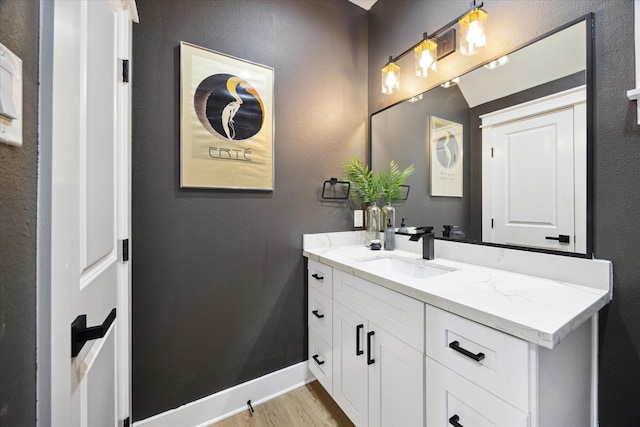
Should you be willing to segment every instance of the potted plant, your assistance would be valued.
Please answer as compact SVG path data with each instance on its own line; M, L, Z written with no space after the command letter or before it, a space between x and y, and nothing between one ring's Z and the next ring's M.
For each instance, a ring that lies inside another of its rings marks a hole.
M351 157L344 166L346 179L350 181L352 185L351 192L352 198L357 202L361 203L366 213L365 220L365 226L367 231L365 244L369 246L372 240L380 240L380 231L382 223L380 221L381 210L377 206L377 202L381 195L379 174L374 174L372 170L367 166L363 165L359 158Z

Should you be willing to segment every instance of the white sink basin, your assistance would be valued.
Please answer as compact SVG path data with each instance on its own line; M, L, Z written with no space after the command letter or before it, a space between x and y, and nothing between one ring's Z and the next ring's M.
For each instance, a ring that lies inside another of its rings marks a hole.
M357 260L369 266L379 270L384 270L388 272L401 275L407 277L419 279L425 279L455 271L455 269L432 264L426 260L405 258L392 255L381 255L374 257L364 258Z

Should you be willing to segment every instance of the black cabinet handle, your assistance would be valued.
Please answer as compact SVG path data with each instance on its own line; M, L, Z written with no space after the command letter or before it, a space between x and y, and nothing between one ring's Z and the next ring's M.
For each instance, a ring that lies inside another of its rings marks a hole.
M449 348L450 348L476 361L480 361L485 358L485 356L482 352L475 354L461 347L460 346L458 341L454 341L449 344Z
M98 326L88 327L86 325L86 315L80 315L71 323L71 352L72 358L77 356L87 341L103 338L116 317L116 308L113 308L102 324Z
M371 358L371 338L375 335L375 331L372 331L367 333L367 364L370 365L374 363L375 363L375 359Z
M311 275L313 276L312 277L316 279L317 280L321 281L325 278L324 277L319 275L320 274L315 273Z
M568 235L563 235L561 234L557 236L559 237L547 236L544 238L547 240L556 240L560 242L561 243L570 243L570 236Z
M462 425L458 422L460 418L458 418L460 417L456 414L449 418L449 423L455 427L465 427Z
M326 362L324 361L320 361L318 357L318 355L313 355L312 357L314 361L315 361L318 366L319 364L319 366L324 364Z
M319 314L319 310L313 310L312 313L319 319L321 319L325 317L323 314Z
M365 325L361 324L356 326L356 356L360 356L365 352L359 347L361 347L360 338L360 331L365 327L363 326Z

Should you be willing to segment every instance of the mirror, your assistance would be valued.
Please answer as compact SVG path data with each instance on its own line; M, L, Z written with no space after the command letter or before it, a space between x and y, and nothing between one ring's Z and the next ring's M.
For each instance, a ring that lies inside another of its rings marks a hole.
M587 15L533 41L507 55L507 62L499 67L496 60L478 67L446 85L439 86L371 115L370 165L374 171L384 169L392 159L402 168L414 163L415 173L405 182L411 187L407 200L393 203L396 210L396 227L400 227L400 218L406 218L407 226L434 226L435 236L478 243L586 256L591 253L590 174L591 118L591 15ZM454 226L450 232L444 226Z

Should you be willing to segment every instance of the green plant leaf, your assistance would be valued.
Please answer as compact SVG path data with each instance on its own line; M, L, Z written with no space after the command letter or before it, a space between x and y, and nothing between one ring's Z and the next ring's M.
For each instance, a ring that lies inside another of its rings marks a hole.
M373 173L368 166L364 166L358 158L352 157L344 164L344 168L346 179L350 181L352 185L351 193L353 198L357 201L364 203L377 201L380 196L379 176Z
M379 181L381 192L388 204L389 203L402 199L402 192L399 187L404 184L409 176L414 172L414 166L413 164L401 171L399 167L394 160L391 160L388 168L380 172Z

